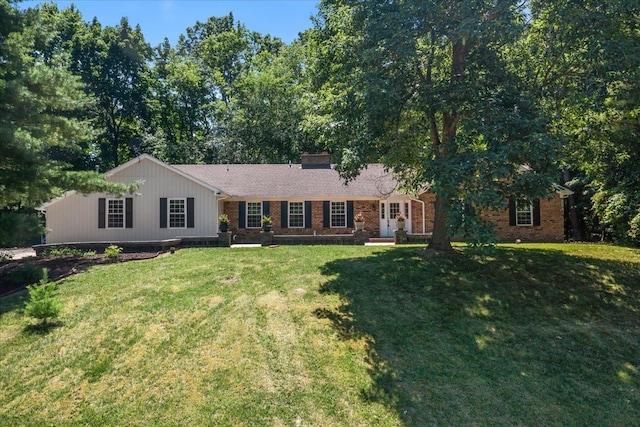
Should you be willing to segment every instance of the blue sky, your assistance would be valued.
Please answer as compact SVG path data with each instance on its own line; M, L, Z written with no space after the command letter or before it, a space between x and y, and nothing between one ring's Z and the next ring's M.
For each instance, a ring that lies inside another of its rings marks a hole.
M192 26L198 21L205 22L210 16L223 16L232 11L236 20L245 24L249 30L278 37L289 44L297 37L298 33L312 27L310 17L316 13L319 0L77 0L73 1L53 1L62 9L74 3L86 21L91 21L95 15L103 26L116 26L122 17L127 16L132 27L139 23L146 40L153 46L158 45L166 36L174 46L179 35L185 32L186 28ZM29 0L22 3L21 7L30 7L43 2L39 1Z

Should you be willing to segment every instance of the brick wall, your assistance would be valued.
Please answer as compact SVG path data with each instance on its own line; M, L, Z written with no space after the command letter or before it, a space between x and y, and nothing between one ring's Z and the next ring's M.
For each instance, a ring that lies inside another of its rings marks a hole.
M325 228L323 225L323 201L311 201L312 224L311 228L281 228L281 205L280 201L272 201L270 204L270 213L273 223L272 229L275 235L313 235L314 233L318 235L326 235L349 234L353 231L353 227L339 228ZM379 202L376 200L368 201L354 201L354 215L361 212L365 218L364 230L369 237L377 237L380 233L378 217L378 210ZM231 201L224 202L224 211L229 217L231 222L230 227L230 231L234 234L246 240L259 241L260 229L239 229L239 202Z
M497 212L488 210L483 215L486 219L494 223L497 237L501 242L512 242L519 238L522 242L562 242L564 238L564 223L563 202L559 195L554 193L552 199L540 199L540 226L509 226L509 209ZM435 196L431 193L424 193L419 197L425 204L426 232L432 232L433 230ZM412 206L413 217L412 221L413 233L420 233L422 229L422 205L414 200Z
M564 225L563 200L555 193L552 199L540 199L540 210L541 226L510 226L508 210L497 212L489 211L484 214L485 218L493 222L496 226L496 235L501 242L512 242L518 239L524 242L562 242L564 238ZM270 203L270 213L273 220L273 230L276 235L313 235L348 234L352 233L353 228L323 228L323 201L312 201L312 228L281 228L281 206L279 200ZM380 235L379 200L369 200L367 201L354 201L354 214L361 212L365 218L364 230L368 237L376 237ZM239 207L238 202L224 202L224 212L228 214L231 221L230 230L235 234L246 240L253 241L260 241L260 229L238 229L238 219ZM425 203L425 233L433 232L435 196L431 193L424 193L418 198ZM422 233L422 203L414 200L411 204L412 233Z

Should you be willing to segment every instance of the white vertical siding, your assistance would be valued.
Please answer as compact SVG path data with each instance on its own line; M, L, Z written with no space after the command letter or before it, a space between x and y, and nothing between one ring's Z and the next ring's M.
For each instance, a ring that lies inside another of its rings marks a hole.
M46 208L47 243L102 241L127 241L160 240L178 237L196 236L200 237L217 235L218 200L214 192L148 159L143 158L138 162L116 173L108 179L112 181L128 183L144 180L136 195L123 195L133 198L133 228L115 229L98 228L98 198L114 198L109 194L91 194L86 196L79 194L72 194ZM162 197L171 198L194 198L194 211L195 227L180 229L160 228L160 201Z

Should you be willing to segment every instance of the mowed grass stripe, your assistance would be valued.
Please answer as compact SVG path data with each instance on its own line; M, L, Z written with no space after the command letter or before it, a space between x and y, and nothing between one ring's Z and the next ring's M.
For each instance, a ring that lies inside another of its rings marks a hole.
M42 334L29 332L21 312L24 293L0 299L0 424L14 425L351 425L634 425L640 417L639 377L640 357L640 253L634 249L600 245L504 245L487 255L460 248L455 255L432 255L417 247L288 247L243 249L190 249L150 260L100 266L60 282L61 324Z

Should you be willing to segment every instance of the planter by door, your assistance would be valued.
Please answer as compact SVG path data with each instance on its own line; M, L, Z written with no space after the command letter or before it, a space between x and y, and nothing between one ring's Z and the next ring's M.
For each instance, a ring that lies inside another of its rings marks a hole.
M354 224L355 224L355 228L357 231L361 231L363 230L364 222L362 221L355 221Z
M405 221L403 220L397 220L396 222L398 230L404 230L405 225Z
M221 224L223 223L219 224L219 231L223 233L229 232L228 231L229 225L227 223Z

